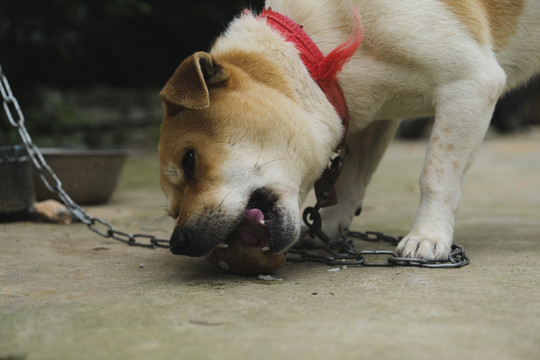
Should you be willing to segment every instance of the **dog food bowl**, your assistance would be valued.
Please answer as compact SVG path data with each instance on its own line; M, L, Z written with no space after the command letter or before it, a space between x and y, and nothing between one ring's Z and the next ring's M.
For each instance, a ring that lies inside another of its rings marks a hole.
M46 161L62 183L62 187L71 198L78 204L98 204L108 202L116 186L128 153L126 150L78 150L51 148L43 148L41 151ZM34 178L36 199L40 201L48 199L60 200L53 192L49 191L39 176L38 170L34 169Z
M33 165L24 146L18 145L6 147L0 147L0 214L7 214L14 213L30 209L33 205L34 201L34 192L32 170Z

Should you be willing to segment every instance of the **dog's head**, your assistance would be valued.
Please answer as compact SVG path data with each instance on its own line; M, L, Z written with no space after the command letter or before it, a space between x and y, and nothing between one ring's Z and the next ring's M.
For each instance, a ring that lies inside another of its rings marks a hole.
M171 239L170 245L172 253L193 256L205 256L220 243L232 236L240 237L245 242L271 248L274 252L286 250L297 238L300 230L300 206L307 193L324 168L334 143L325 138L327 151L321 154L320 139L312 135L317 131L309 127L310 115L295 97L292 84L285 73L271 63L246 53L218 59L210 54L199 52L183 61L160 93L164 108L164 116L159 147L161 185L167 198L167 211L177 221Z

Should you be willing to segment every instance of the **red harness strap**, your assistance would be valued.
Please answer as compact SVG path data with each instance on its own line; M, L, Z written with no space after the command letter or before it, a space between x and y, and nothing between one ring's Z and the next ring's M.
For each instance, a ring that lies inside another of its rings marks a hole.
M258 17L265 18L268 25L277 30L284 36L286 40L293 43L299 52L299 55L311 76L323 91L329 101L334 107L337 113L341 118L344 129L341 143L337 150L345 146L349 123L349 116L347 104L342 90L337 80L337 75L341 70L344 64L349 61L360 45L363 39L363 29L360 23L358 15L353 7L355 26L352 33L347 41L338 46L325 57L317 46L301 26L288 17L279 13L275 12L269 8L263 10ZM321 196L321 184L327 180L329 173L328 168L319 180L315 183L315 192L318 198ZM334 190L323 206L329 206L337 203L337 197Z
M321 51L301 26L288 17L279 13L273 11L269 8L262 11L258 18L265 18L268 25L279 31L287 40L295 45L303 62L311 76L323 91L330 102L334 107L341 119L344 127L343 141L340 147L344 145L349 123L349 117L347 104L341 88L337 80L337 75L341 70L344 64L349 61L362 42L363 36L363 30L359 21L358 15L354 10L355 27L348 40L337 47L325 57Z

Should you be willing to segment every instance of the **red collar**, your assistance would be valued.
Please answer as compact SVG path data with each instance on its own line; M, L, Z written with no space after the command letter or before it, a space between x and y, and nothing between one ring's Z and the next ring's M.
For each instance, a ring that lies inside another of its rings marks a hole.
M301 26L288 17L279 13L275 12L269 8L263 10L258 18L265 18L268 25L279 31L287 40L295 45L303 62L311 76L323 91L330 102L342 120L344 131L342 141L339 148L345 145L349 122L349 116L347 104L342 90L337 80L337 75L341 70L344 64L349 61L352 56L361 44L363 37L363 32L359 20L358 15L354 10L355 26L353 32L347 41L338 46L325 57L321 51Z
M288 17L273 11L269 8L263 10L258 17L266 19L267 24L280 32L287 40L295 45L303 62L311 76L323 91L329 101L334 107L341 119L344 129L341 142L336 151L346 146L346 140L349 124L349 116L347 104L342 90L337 80L337 75L341 70L344 64L349 61L360 45L363 39L363 30L359 21L359 17L353 7L353 11L355 22L355 26L352 33L347 41L338 46L325 57L317 46L301 26ZM329 197L323 193L328 190L323 184L329 181L331 175L328 167L321 177L315 184L315 193L318 199L327 198L321 206L330 206L337 203L337 197L333 187Z

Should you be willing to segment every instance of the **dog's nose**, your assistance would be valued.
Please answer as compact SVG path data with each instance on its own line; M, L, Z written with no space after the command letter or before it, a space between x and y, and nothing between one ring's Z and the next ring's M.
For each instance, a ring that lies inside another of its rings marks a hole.
M189 232L184 229L176 227L173 232L170 239L169 246L171 252L176 255L185 255L193 257L197 257L205 255L207 251L201 247L197 241L194 241L194 236Z
M186 231L180 228L175 228L172 234L170 239L169 246L171 252L176 255L189 255L191 247L192 241L192 236Z

